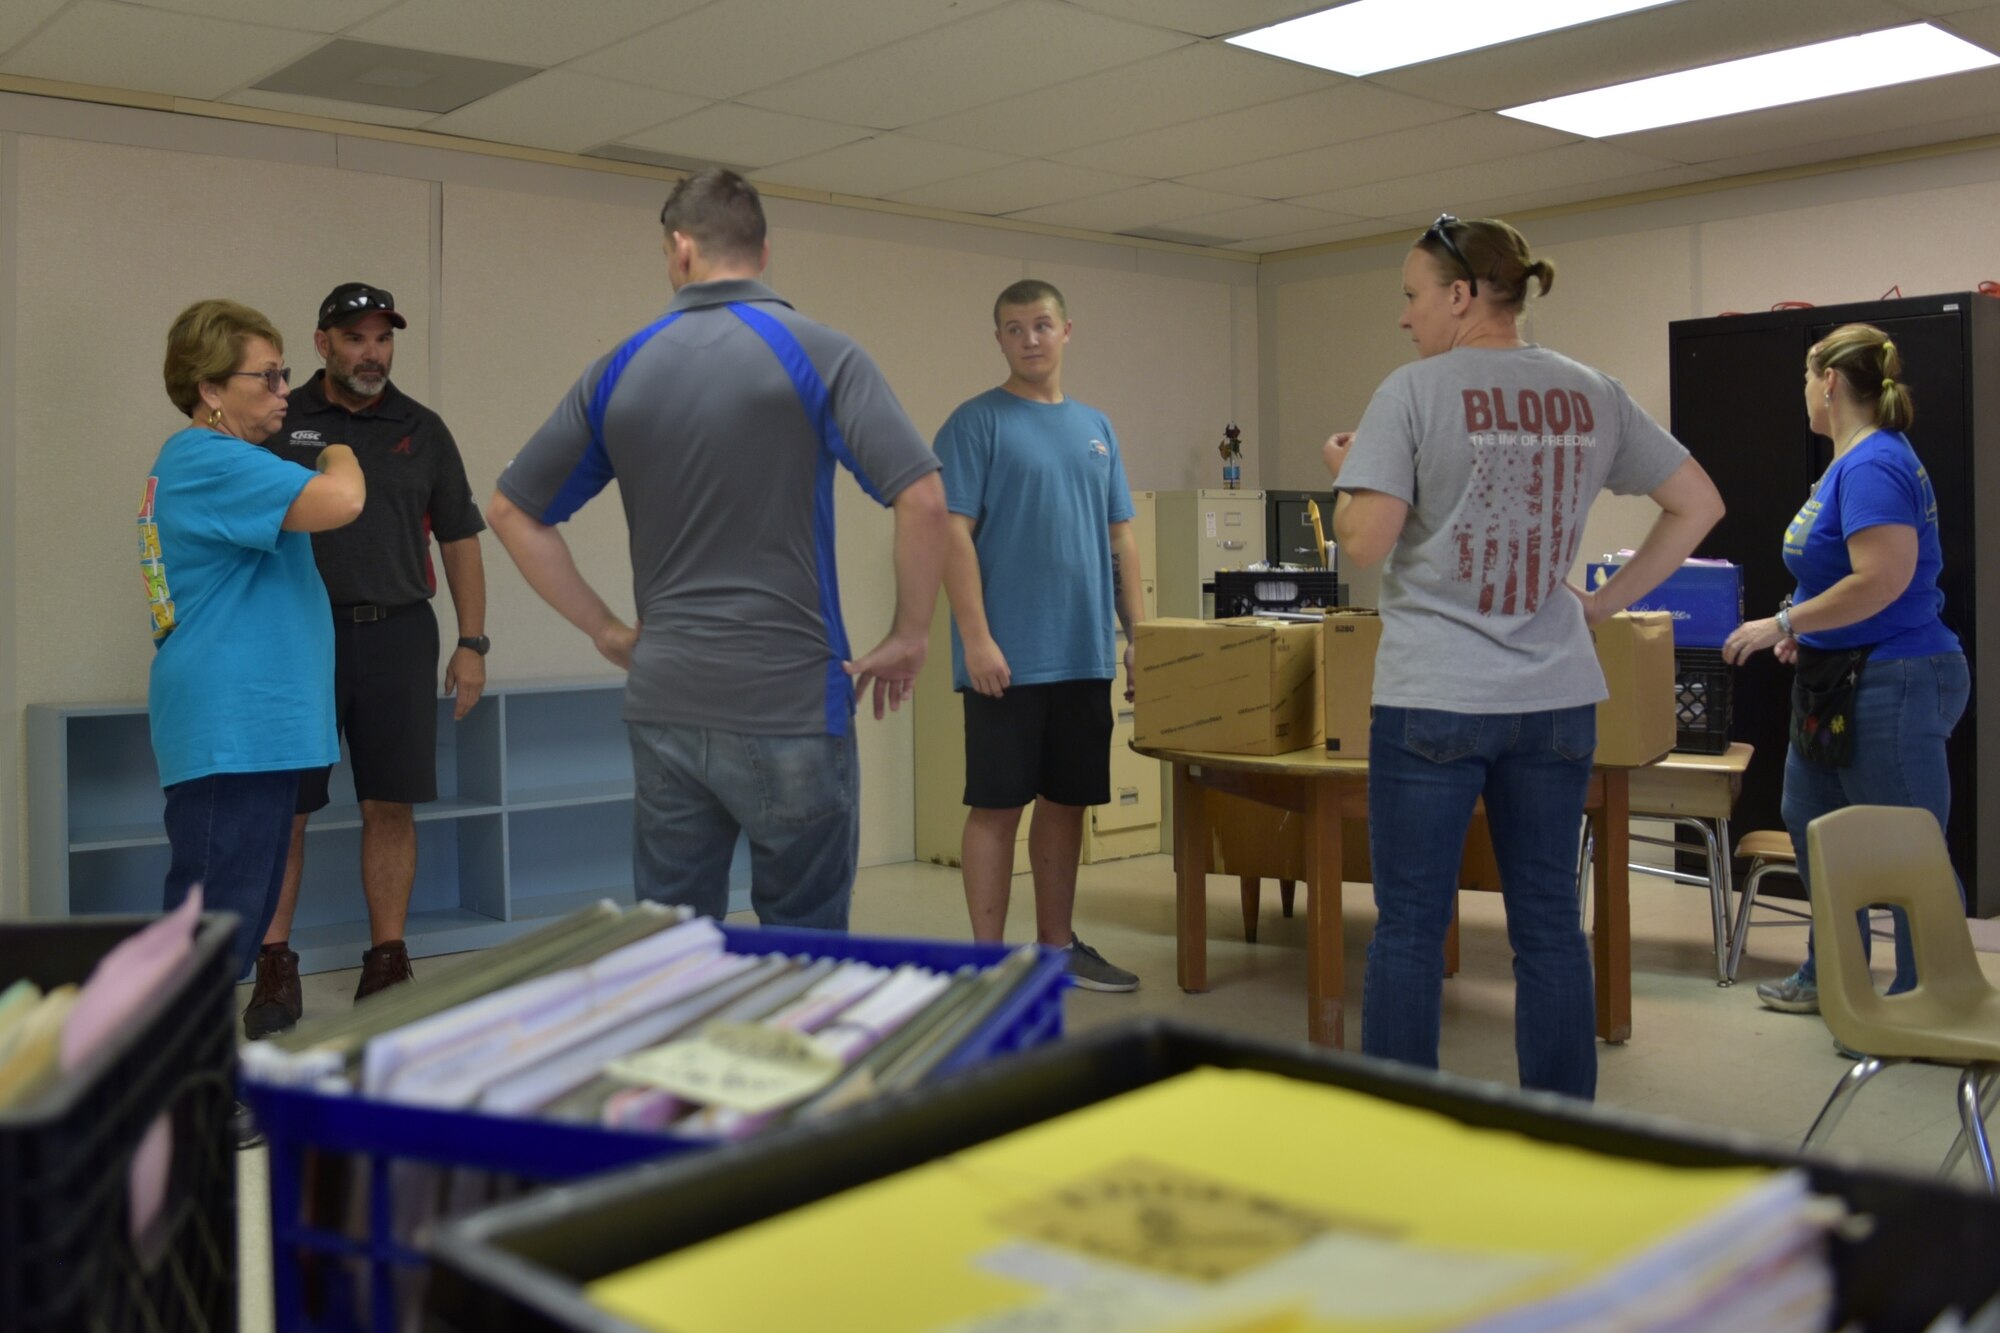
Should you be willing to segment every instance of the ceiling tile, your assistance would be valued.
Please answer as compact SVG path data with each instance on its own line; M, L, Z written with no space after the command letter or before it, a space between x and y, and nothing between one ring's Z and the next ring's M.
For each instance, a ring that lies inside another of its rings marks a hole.
M1565 94L1909 22L1912 16L1888 0L1680 0L1670 4L1371 77L1380 86L1483 109L1512 106Z
M228 103L302 115L321 117L352 122L408 128L416 128L436 119L439 113L429 110L371 105L328 98L312 97L252 88L233 93L222 100Z
M1173 225L1190 231L1224 237L1232 241L1321 229L1366 220L1357 216L1285 203L1265 202L1219 212L1177 219Z
M572 62L576 70L719 99L761 88L997 6L1004 0L870 0L865 4L836 4L821 0L722 0Z
M1304 196L1294 202L1331 211L1371 217L1398 216L1410 210L1465 213L1471 200L1512 196L1660 170L1677 164L1593 142L1576 142L1525 154L1483 160L1456 167Z
M1722 178L1798 166L1869 154L1919 147L1940 142L2000 134L2000 112L1988 111L1978 115L1895 129L1879 130L1843 137L1815 140L1807 144L1772 148L1704 163L1703 167Z
M1464 109L1389 92L1360 81L1341 81L1336 87L1052 155L1055 160L1075 165L1129 171L1157 178L1179 177L1460 116Z
M141 7L313 32L335 33L388 8L399 0L126 0ZM8 8L14 8L18 0L9 0Z
M214 100L305 54L324 39L315 35L92 0L86 0L62 12L0 63L2 73Z
M1119 18L1171 28L1202 37L1219 37L1266 26L1327 7L1326 0L1071 0L1076 6Z
M695 98L560 70L548 70L439 117L427 127L435 132L577 153L607 141L623 139L637 129L698 110L704 103Z
M441 113L454 111L535 76L540 71L533 66L505 63L460 55L337 38L320 44L303 57L269 74L254 85L260 90Z
M1343 241L1382 236L1386 230L1380 220L1364 220L1234 243L1226 248L1256 253L1269 253Z
M1087 170L1039 160L1025 160L990 170L892 195L896 201L979 214L997 215L1114 191L1146 183L1139 177Z
M719 103L653 128L624 136L625 144L692 158L735 163L755 168L808 156L868 136L866 129L785 115L732 103Z
M835 193L877 198L1002 165L1008 160L1004 155L892 134L883 134L775 166L759 173L760 180Z
M1107 232L1117 232L1164 223L1174 223L1188 217L1246 206L1259 201L1157 181L1108 194L1020 211L1009 215L1022 220Z
M779 111L888 128L901 127L1145 58L1189 41L1185 36L1103 17L1050 0L1014 0L966 20L889 45L738 99Z
M1707 167L1675 166L1655 171L1540 188L1483 198L1466 198L1463 205L1466 216L1504 217L1512 213L1602 199L1689 184L1714 179L1717 173Z
M2000 52L2000 4L1990 4L1976 9L1955 9L1940 20L1938 25L1992 51Z
M1806 148L1811 154L1799 160L1822 160L1841 155L1838 149L1813 147L1824 142L1907 128L2000 110L2000 68L1992 68L1626 135L1609 141L1632 150L1686 162L1710 162L1777 150Z
M909 133L972 146L1041 156L1165 125L1173 125L1326 87L1340 77L1217 44L1197 43L1118 68L908 127Z
M0 7L0 54L4 54L13 46L27 37L39 26L63 7L67 0L11 0L8 4Z
M548 67L632 36L698 6L705 0L596 0L554 7L545 0L403 0L395 9L362 23L344 35L361 40Z
M1575 141L1569 135L1484 113L1480 113L1237 166L1182 177L1186 184L1279 200L1323 193L1327 190L1405 177L1415 168L1439 170Z

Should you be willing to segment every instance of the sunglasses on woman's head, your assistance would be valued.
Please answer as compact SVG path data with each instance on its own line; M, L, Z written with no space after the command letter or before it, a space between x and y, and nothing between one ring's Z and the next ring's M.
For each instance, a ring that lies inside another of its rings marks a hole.
M1448 213L1441 213L1419 240L1425 240L1435 237L1464 271L1470 286L1470 295L1476 298L1478 289L1476 273L1458 246L1452 239L1447 228L1460 223L1460 219Z

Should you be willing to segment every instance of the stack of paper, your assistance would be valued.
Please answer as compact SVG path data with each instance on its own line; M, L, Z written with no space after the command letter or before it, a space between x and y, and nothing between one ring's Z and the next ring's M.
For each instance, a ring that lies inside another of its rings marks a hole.
M1474 1329L1495 1333L1535 1330L1821 1330L1832 1308L1833 1283L1822 1240L1840 1210L1809 1194L1802 1174L1754 1169L1681 1169L1599 1155L1489 1130L1341 1089L1256 1072L1203 1069L1150 1086L604 1279L588 1288L599 1306L641 1327L691 1333L771 1327L946 1333L1383 1331Z

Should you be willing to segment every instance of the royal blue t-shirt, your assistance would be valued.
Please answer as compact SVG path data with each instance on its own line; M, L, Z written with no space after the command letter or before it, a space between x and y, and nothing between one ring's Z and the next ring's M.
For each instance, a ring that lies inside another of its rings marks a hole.
M1905 436L1878 429L1833 461L1786 531L1782 555L1787 568L1798 581L1797 603L1818 595L1853 572L1846 542L1857 532L1889 523L1914 528L1918 537L1918 560L1909 586L1889 607L1861 622L1833 630L1801 634L1800 641L1808 647L1830 651L1877 644L1871 658L1888 660L1960 651L1960 642L1940 618L1944 598L1936 582L1942 567L1937 501L1931 482Z
M153 745L163 787L214 774L282 771L330 765L339 758L333 699L332 615L308 534L281 530L287 511L315 474L231 435L190 427L167 439L148 477L138 517L139 552L157 649L151 668L148 708Z
M936 443L950 512L972 518L988 627L1007 660L1012 684L1115 679L1115 612L1108 525L1131 520L1134 512L1115 434L1104 413L1071 399L1055 404L1036 402L997 387L959 406L941 428ZM955 617L952 632L954 687L968 689L962 642Z

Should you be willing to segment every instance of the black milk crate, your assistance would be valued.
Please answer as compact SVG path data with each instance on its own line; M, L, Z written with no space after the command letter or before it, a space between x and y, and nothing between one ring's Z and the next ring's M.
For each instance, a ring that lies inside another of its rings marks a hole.
M1696 753L1721 754L1729 748L1733 709L1733 674L1719 650L1698 648L1675 649L1676 674L1677 750Z
M632 1333L634 1325L590 1304L584 1283L1200 1066L1256 1070L1353 1090L1433 1112L1465 1124L1665 1166L1769 1166L1802 1168L1815 1192L1837 1198L1869 1222L1830 1239L1838 1319L1877 1333L1920 1333L1946 1308L1976 1309L2000 1293L2000 1198L1912 1175L1860 1168L1832 1155L1806 1157L1749 1138L1318 1048L1234 1036L1153 1018L1112 1025L859 1108L827 1126L626 1169L447 1223L434 1238L429 1333Z
M1340 607L1345 604L1344 589L1338 582L1336 570L1302 570L1232 571L1217 572L1214 577L1214 618L1225 619L1271 612L1306 611Z
M166 980L157 1002L121 1036L108 1042L52 1092L0 1115L0 1328L10 1333L224 1333L237 1327L236 1159L231 1125L236 1057L231 959L236 917L214 913L203 918L191 954ZM119 916L0 924L0 979L29 978L45 989L85 979L99 959L152 918ZM162 1208L144 1234L131 1236L130 1176L134 1155L151 1125L164 1115L171 1128L171 1162Z

